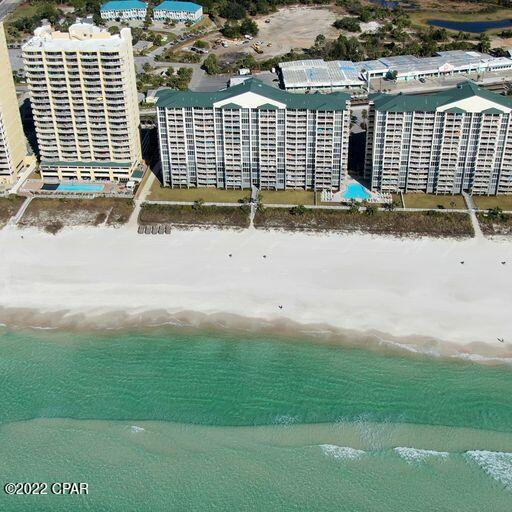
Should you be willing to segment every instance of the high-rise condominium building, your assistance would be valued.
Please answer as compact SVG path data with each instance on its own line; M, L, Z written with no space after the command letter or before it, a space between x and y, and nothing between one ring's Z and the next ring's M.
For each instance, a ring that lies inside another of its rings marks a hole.
M389 192L400 190L406 191L451 194L467 191L473 194L503 194L512 193L512 99L479 88L471 82L465 82L452 89L430 95L397 95L377 94L370 97L365 169L365 175L371 182L372 189Z
M264 189L299 188L321 190L339 189L347 170L348 141L350 124L349 95L343 93L321 94L293 94L274 88L254 79L248 79L244 83L213 93L166 90L158 92L157 109L160 147L164 184L173 187L198 187L249 188L254 185Z
M23 57L28 81L40 155L40 168L43 177L71 178L105 180L128 180L141 161L141 149L139 131L139 114L131 35L129 28L123 28L117 36L90 24L78 23L71 26L68 33L54 31L49 25L36 29L34 36L23 47Z
M8 55L4 31L2 22L0 24L0 68L3 74L0 86L0 179L10 181L14 179L19 171L23 168L24 163L24 159L27 153L26 141L22 127L11 67Z

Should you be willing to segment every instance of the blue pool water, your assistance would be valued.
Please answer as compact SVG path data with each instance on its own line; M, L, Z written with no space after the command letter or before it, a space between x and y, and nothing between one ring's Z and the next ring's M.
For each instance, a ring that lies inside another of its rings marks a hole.
M482 33L491 29L511 27L512 25L512 19L508 19L491 21L479 21L471 22L455 21L430 19L426 21L429 25L453 30L474 33Z
M99 192L104 189L104 185L96 184L60 184L57 188L58 191L73 192Z
M352 183L347 186L347 190L343 193L343 197L347 199L356 199L365 200L370 199L371 195L365 188L365 187L358 183Z

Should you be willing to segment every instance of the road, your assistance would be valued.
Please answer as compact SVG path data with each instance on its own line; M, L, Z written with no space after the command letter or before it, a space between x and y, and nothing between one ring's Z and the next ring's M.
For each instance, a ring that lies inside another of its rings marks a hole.
M0 21L3 21L6 16L13 11L22 0L1 0L0 3Z

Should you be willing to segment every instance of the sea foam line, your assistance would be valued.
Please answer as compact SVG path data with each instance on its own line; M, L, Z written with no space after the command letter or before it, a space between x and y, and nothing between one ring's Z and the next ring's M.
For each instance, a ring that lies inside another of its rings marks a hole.
M432 457L440 457L444 458L449 456L449 452L431 450L408 447L397 447L393 449L401 458L410 463L420 462Z
M321 444L320 447L324 454L330 457L337 459L353 460L359 458L366 453L362 450L356 449L353 448L329 444Z
M508 452L496 452L481 450L474 450L468 451L465 454L469 459L479 465L481 469L494 479L504 484L507 489L512 490L512 453Z

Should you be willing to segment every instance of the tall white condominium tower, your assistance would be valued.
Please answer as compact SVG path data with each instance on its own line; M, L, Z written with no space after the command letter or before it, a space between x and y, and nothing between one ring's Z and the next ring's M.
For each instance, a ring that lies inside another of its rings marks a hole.
M453 194L465 191L474 194L512 194L512 99L479 88L471 82L465 82L452 89L430 95L395 95L377 94L370 97L365 166L365 177L371 181L371 189L388 192L401 191Z
M26 141L22 127L11 67L8 55L4 31L2 22L0 25L0 69L3 75L0 81L0 181L10 182L14 180L17 174L24 167L24 159L27 153Z
M107 31L90 24L78 23L71 26L68 33L55 31L49 26L43 26L35 30L34 37L23 46L23 56L29 87L40 155L40 167L42 176L63 179L128 180L141 162L141 149L139 131L139 113L130 28L123 28L119 35L110 35Z
M164 185L175 187L249 188L253 185L266 189L296 188L322 190L338 190L346 174L350 120L349 109L349 95L343 93L321 94L293 94L268 86L255 79L248 79L241 84L213 93L166 90L158 92L157 107L160 147Z

